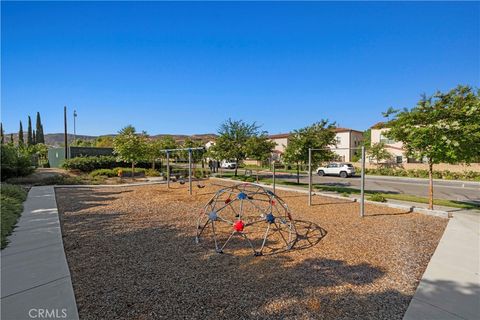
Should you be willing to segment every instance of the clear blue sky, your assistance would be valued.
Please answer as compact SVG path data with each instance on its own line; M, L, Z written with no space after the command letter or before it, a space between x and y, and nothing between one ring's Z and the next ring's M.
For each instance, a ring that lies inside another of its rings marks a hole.
M10 3L2 2L1 42L2 118L6 132L17 131L19 119L26 125L27 114L33 116L40 110L46 133L62 132L63 105L78 111L77 134L112 134L128 123L151 134L166 133L200 133L215 132L222 121L228 118L256 121L271 133L287 132L326 117L342 126L362 130L383 119L380 113L390 107L412 107L422 92L432 93L436 90L447 90L461 83L478 87L480 82L480 6L479 2L457 3L438 2L434 3L325 3L321 2L287 3L241 3L213 2L207 3L149 2L143 3L121 2L59 2Z

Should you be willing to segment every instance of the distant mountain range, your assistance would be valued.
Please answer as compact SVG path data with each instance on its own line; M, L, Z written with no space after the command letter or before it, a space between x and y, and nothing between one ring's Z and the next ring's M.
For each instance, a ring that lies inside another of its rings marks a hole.
M149 137L155 138L159 138L167 136L173 137L177 142L181 143L187 138L194 140L199 140L205 142L216 138L218 136L216 134L209 133L205 134L185 135L162 134L154 135ZM49 134L45 134L45 141L48 146L58 147L64 144L64 133L51 133ZM104 136L110 136L114 138L115 134L98 136L82 135L77 134L76 137L77 140L84 140L88 141L90 140L94 140L99 137ZM74 140L74 134L68 134L67 137L69 144ZM5 138L8 143L10 140L10 133L5 134ZM18 139L18 133L14 133L13 135L15 143ZM26 140L27 133L24 131L24 140Z

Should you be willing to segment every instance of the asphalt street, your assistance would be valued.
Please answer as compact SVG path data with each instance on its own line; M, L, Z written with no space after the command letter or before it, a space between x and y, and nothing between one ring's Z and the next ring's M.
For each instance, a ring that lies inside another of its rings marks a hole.
M382 192L386 192L406 194L427 197L428 195L428 187L429 183L428 179L406 178L401 177L371 176L367 175L365 181L365 186L366 190ZM480 182L468 182L452 180L434 180L434 198L443 199L465 201L480 203ZM321 177L313 173L313 183L328 186L346 187L360 189L360 177L358 176L347 178L342 178L335 176L325 176ZM277 173L275 178L295 182L296 178L296 174L281 173ZM304 183L308 183L308 175L302 173L300 177L300 182ZM263 171L262 176L268 177L272 174L269 174ZM243 174L243 169L239 169L239 173Z

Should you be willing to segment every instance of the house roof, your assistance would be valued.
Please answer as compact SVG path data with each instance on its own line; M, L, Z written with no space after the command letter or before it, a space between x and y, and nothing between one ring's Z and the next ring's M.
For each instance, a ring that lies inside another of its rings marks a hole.
M292 134L290 133L283 133L279 134L269 135L268 138L272 139L276 139L287 138Z

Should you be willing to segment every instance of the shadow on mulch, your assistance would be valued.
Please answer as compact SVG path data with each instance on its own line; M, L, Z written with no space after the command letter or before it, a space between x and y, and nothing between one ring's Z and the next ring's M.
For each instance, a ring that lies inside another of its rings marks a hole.
M63 190L67 190L67 188L56 187L60 192L56 192L57 204L59 208L64 201L75 204L75 210L82 210L100 206L107 206L111 201L119 199L121 194L132 192L132 190L126 190L105 192L105 191L94 190L93 188L76 188L75 192L69 193L67 195L63 195L67 193L62 192Z
M134 209L135 204L104 208L105 203L120 198L121 194L130 190L110 192L88 189L71 192L57 192L65 249L72 277L80 318L85 319L320 319L402 319L412 296L388 287L383 281L390 271L365 262L354 263L340 259L339 255L331 254L327 258L322 250L308 251L321 244L328 232L312 221L296 220L297 231L300 236L292 251L255 258L246 244L222 254L194 243L194 228L188 216L168 215L169 210L145 211L142 207ZM97 206L100 210L76 212ZM330 232L336 233L330 224Z
M94 224L76 225L76 232L65 238L67 255L71 270L80 318L97 319L164 318L173 319L278 319L306 317L312 319L322 318L329 319L401 319L411 297L393 290L363 295L351 290L338 290L337 288L347 286L363 286L371 284L384 275L385 271L365 263L351 265L341 260L321 258L309 258L297 264L289 254L259 257L231 254L220 255L201 249L193 243L193 238L170 226L115 233L105 233L82 230L85 226L89 228L101 226L105 221L97 215L91 215L92 220L101 219ZM65 217L66 224L70 226L69 217Z

